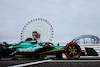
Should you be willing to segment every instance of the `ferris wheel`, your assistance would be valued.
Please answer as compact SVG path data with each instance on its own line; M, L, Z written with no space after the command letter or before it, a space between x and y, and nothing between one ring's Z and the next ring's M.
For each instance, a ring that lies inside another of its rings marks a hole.
M50 22L46 20L41 18L37 18L32 20L31 20L27 23L25 24L22 30L21 35L21 41L24 41L28 38L32 38L32 33L33 31L37 31L40 35L40 38L42 42L48 42L52 41L52 40L54 33L52 25L49 23Z

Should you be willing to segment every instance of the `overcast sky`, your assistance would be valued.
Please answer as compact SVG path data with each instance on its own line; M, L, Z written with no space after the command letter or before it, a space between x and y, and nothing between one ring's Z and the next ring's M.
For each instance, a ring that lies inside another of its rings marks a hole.
M54 29L54 36L53 41L54 43L61 42L69 42L74 38L78 36L83 35L89 34L94 35L98 37L100 37L100 0L0 0L0 42L7 41L5 42L12 43L16 43L20 42L20 34L23 27L27 22L35 18L42 18L48 20L52 25Z

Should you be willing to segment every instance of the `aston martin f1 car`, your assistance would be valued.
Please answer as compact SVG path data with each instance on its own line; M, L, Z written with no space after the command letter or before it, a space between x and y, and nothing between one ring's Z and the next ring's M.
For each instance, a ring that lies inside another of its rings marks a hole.
M77 59L82 55L86 56L85 55L85 52L87 52L87 55L93 55L98 56L98 55L95 50L94 50L90 48L86 48L86 50L81 50L80 46L76 43L72 42L69 43L65 46L60 46L58 45L56 46L50 42L37 43L36 41L25 41L27 42L23 42L15 45L8 46L2 45L0 45L0 58L7 57L11 57L13 59L18 59L20 57L35 58L33 59L37 58L35 59L39 58L44 59L45 56L48 55L56 55L57 58L62 58L62 53L64 53L68 59Z

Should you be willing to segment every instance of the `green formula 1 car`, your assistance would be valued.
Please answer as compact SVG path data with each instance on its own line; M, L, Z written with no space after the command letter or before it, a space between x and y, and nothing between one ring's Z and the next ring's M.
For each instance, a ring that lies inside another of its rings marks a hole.
M81 55L85 55L85 53L86 51L81 50L80 46L76 43L72 42L69 43L65 46L58 46L60 45L55 46L55 45L49 42L39 43L38 43L35 41L27 41L25 42L20 43L18 44L9 46L1 45L0 46L0 58L7 57L12 57L12 59L18 59L20 57L34 58L38 59L37 58L45 59L43 58L47 55L56 55L57 58L62 58L62 53L64 53L65 54L67 58L72 59L78 59ZM96 56L99 55L95 52L94 52ZM89 51L87 50L88 55L89 53ZM87 49L89 49L88 47ZM92 51L94 51L93 49Z

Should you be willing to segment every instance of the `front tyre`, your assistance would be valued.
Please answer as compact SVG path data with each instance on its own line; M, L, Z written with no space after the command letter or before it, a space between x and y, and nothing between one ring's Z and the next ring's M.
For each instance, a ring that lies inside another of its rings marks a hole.
M79 45L77 43L71 42L72 43L68 43L65 47L65 55L66 55L68 59L78 59L80 57L81 53L81 49Z

